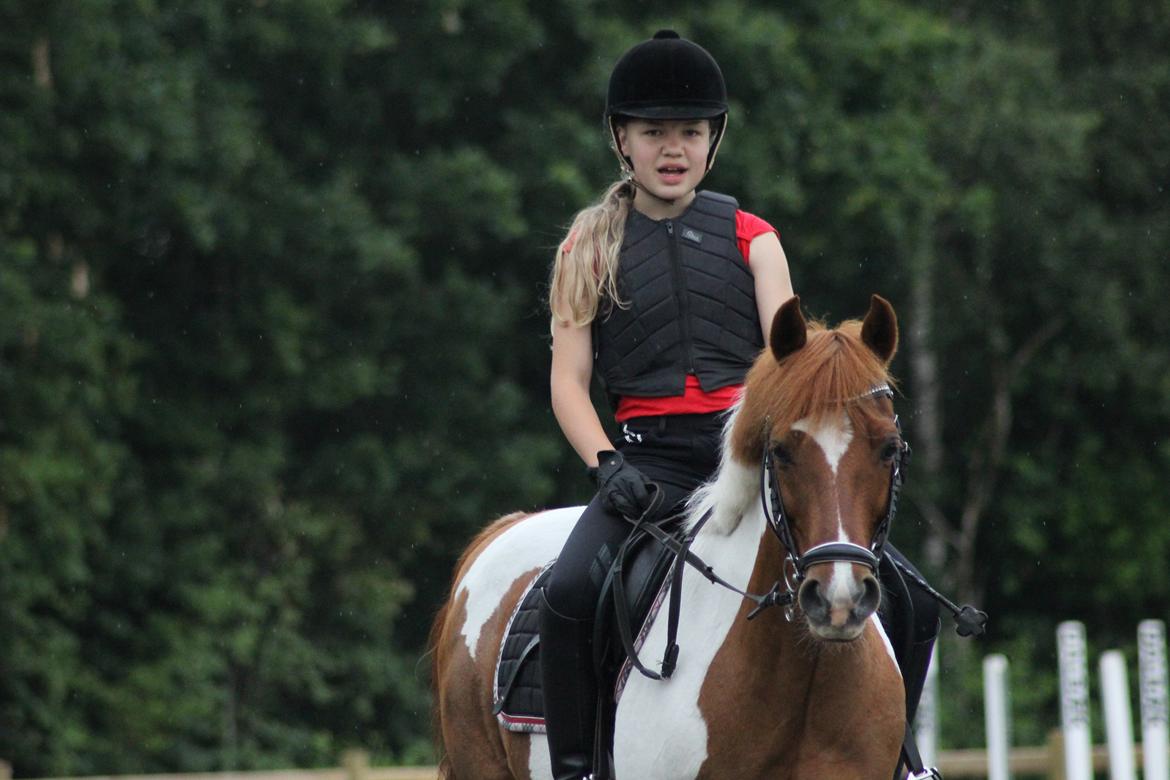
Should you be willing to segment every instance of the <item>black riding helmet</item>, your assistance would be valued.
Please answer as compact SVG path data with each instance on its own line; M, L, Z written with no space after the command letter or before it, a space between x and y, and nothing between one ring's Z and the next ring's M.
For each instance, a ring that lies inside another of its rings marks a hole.
M659 30L651 39L631 47L617 62L611 75L608 87L605 115L612 137L614 148L625 169L632 172L632 162L621 153L617 128L622 118L661 119L717 119L707 160L707 171L711 168L726 127L728 108L726 86L720 69L713 56L696 43L680 37L674 30Z

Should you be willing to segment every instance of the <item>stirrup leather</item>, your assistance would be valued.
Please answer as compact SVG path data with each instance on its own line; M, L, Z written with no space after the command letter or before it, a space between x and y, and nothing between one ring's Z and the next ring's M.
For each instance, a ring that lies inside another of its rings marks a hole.
M909 722L907 721L901 753L900 767L904 764L907 771L904 780L944 780L941 772L935 767L925 767L916 744L913 731Z

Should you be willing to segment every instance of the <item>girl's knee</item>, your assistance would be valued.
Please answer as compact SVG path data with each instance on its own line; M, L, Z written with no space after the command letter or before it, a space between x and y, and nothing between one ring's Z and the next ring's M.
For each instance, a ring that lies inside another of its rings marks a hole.
M590 583L587 571L578 571L565 566L561 571L554 567L554 571L545 585L545 598L549 606L564 617L580 620L592 618L595 612L596 598Z

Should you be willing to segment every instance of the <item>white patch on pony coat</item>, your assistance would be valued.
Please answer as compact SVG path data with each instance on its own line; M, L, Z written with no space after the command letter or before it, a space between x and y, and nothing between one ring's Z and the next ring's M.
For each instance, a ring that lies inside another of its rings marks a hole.
M616 777L644 780L678 780L695 777L707 757L708 728L699 709L699 696L710 665L723 644L744 601L740 595L713 584L693 570L688 570L683 581L682 609L677 640L681 650L676 671L668 681L652 681L635 672L627 684L617 710L615 746ZM724 578L739 588L746 589L766 527L762 512L758 505L739 520L731 532L710 531L706 525L691 548ZM657 616L643 646L643 659L652 669L665 645L668 612L664 610Z
M728 446L737 417L741 408L741 399L730 410L723 430L720 465L716 477L698 488L688 501L688 526L693 527L707 510L712 510L712 515L704 527L704 533L708 532L727 535L734 531L753 500L759 500L759 467L749 467L735 459Z
M688 503L688 525L693 526L708 509L712 510L711 517L704 526L703 531L727 536L735 531L742 517L754 501L759 502L759 475L757 469L746 466L731 458L725 457L721 464L716 478L697 489Z
M799 420L792 425L792 429L804 432L814 440L824 454L833 476L834 484L831 492L836 495L836 481L839 465L853 438L852 426L847 415L843 412L836 424L826 421L819 425L815 425L806 418ZM847 604L853 601L854 585L852 574L852 567L849 563L836 562L825 589L825 599L832 605ZM836 508L838 524L838 542L852 542L845 532L839 504Z
M881 622L876 612L870 616L870 618L883 642L894 668L901 678L901 671L896 658L895 652Z
M578 506L551 510L528 517L514 524L490 543L475 560L459 582L456 592L467 591L466 618L461 631L472 659L476 658L478 641L484 625L498 608L502 597L516 580L524 573L543 566L559 555L569 534L585 507Z
M548 748L547 737L541 733L532 733L529 740L529 761L528 766L529 780L553 780L550 757Z

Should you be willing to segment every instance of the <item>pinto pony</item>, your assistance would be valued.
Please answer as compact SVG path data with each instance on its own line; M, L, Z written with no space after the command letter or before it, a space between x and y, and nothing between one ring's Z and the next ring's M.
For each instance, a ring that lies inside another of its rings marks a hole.
M797 297L783 304L772 323L769 343L748 374L742 398L728 418L718 474L692 497L688 523L705 520L691 549L734 587L759 594L787 583L790 607L765 611L749 623L751 601L688 570L683 578L678 663L673 676L660 682L632 674L617 704L613 757L617 780L672 780L686 778L886 780L894 775L905 727L904 687L892 647L877 617L881 588L865 556L879 550L890 516L898 459L904 447L892 405L888 367L899 341L895 314L889 303L874 295L866 318L831 329L804 320ZM493 675L507 621L528 584L559 552L582 507L502 517L479 534L459 560L451 592L432 629L436 732L443 754L439 775L447 780L502 780L551 777L545 736L504 730L493 713ZM651 625L644 648L663 648L667 619L661 614Z

